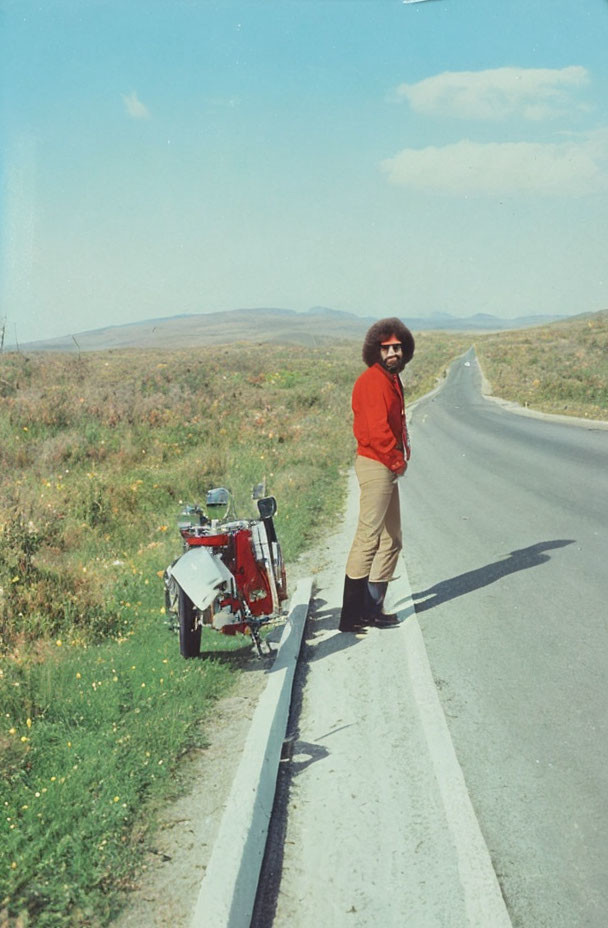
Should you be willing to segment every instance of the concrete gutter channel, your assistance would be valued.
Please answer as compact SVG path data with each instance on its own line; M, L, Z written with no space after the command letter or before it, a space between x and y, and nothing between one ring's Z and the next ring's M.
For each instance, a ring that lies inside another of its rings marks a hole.
M281 752L288 722L293 682L312 591L312 579L299 582L291 601L289 614L267 684L254 714L240 764L231 789L217 839L202 883L190 928L249 928L251 921L274 801ZM449 837L458 885L448 886L447 893L459 899L465 914L462 928L511 928L511 923L485 841L480 830L454 749L432 675L422 635L414 609L405 563L400 561L400 576L393 591L401 621L401 645L392 651L395 661L405 665L411 688L411 697L428 750L428 780L436 783L441 799L440 827Z
M252 916L273 806L281 752L288 722L293 682L312 591L312 580L308 578L299 583L292 598L289 615L267 683L254 714L240 764L231 789L217 839L202 884L190 928L249 928ZM392 651L395 662L405 666L411 693L410 697L427 749L428 782L435 782L441 798L440 827L448 836L457 881L446 890L464 909L463 928L511 928L511 923L485 841L480 830L454 749L432 675L422 635L414 609L405 563L401 559L399 580L395 582L393 593L401 621L401 645Z
M200 890L190 928L248 928L252 915L273 805L279 764L288 721L293 682L312 591L312 579L306 578L298 583L290 602L290 609L266 687L259 701L251 723L240 764L233 782L219 830Z

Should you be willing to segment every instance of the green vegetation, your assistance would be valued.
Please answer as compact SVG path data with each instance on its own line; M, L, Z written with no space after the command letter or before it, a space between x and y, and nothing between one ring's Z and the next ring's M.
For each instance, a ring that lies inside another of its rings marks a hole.
M140 814L142 800L174 792L172 772L176 758L190 745L201 742L201 733L192 722L201 716L201 705L208 705L230 685L231 669L218 661L182 661L168 632L157 623L144 630L140 628L132 637L93 648L72 649L47 656L43 662L13 662L5 665L3 684L3 711L10 728L2 733L2 856L4 905L9 915L21 914L21 924L52 928L61 925L102 925L116 914L120 889L125 887L137 838L143 827Z
M608 419L608 310L578 319L537 328L484 336L475 340L475 347L484 372L491 384L495 395L551 413L559 413L599 419Z
M2 706L0 800L0 926L104 926L116 910L122 888L137 863L137 835L149 816L149 800L171 789L170 772L185 749L204 740L200 722L217 697L231 688L239 664L219 657L219 651L242 650L248 641L205 632L204 660L185 662L179 658L177 642L165 626L161 573L182 547L175 526L182 502L202 500L208 487L225 484L233 490L239 515L251 514L250 490L263 476L279 504L277 527L288 563L314 541L320 525L341 512L345 488L344 473L353 456L349 391L362 366L358 342L322 348L236 345L223 348L165 352L127 351L81 355L3 355L0 362L0 702ZM470 338L437 334L419 337L416 357L405 373L409 399L428 391L451 359L469 346Z

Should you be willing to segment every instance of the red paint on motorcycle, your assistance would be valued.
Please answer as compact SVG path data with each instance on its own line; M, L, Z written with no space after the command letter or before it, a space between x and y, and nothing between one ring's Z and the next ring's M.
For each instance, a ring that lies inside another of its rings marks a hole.
M272 596L269 582L265 571L262 570L254 558L252 546L252 535L250 529L241 529L235 533L235 567L233 571L238 587L245 599L253 615L257 616L270 615L273 611ZM261 589L265 590L267 595L262 598L252 598L252 593Z
M229 534L222 534L198 536L194 536L190 535L186 532L181 532L184 538L188 547L204 546L209 547L226 547L229 543Z

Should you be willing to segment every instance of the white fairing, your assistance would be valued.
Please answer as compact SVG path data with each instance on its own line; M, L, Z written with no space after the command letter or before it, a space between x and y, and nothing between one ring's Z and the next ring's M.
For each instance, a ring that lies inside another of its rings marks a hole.
M260 522L256 522L251 527L251 532L254 549L255 557L258 562L270 563L270 553L267 535L264 525Z
M199 610L203 611L210 606L220 590L226 591L234 595L235 588L233 575L219 558L203 547L192 548L183 554L170 568L171 575Z
M280 608L276 583L276 576L275 572L278 561L278 545L274 542L270 546L267 532L263 522L256 522L251 527L252 538L256 560L264 565L270 586L273 605L273 612L279 612Z

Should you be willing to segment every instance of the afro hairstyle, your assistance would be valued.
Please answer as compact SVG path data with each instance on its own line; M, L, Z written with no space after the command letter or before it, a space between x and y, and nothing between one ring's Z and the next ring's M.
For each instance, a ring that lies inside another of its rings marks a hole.
M362 352L363 361L369 367L381 360L380 349L381 343L392 335L396 336L402 345L403 359L400 369L401 371L412 358L414 353L415 343L414 338L410 330L397 317L390 317L379 320L370 327L365 336Z

